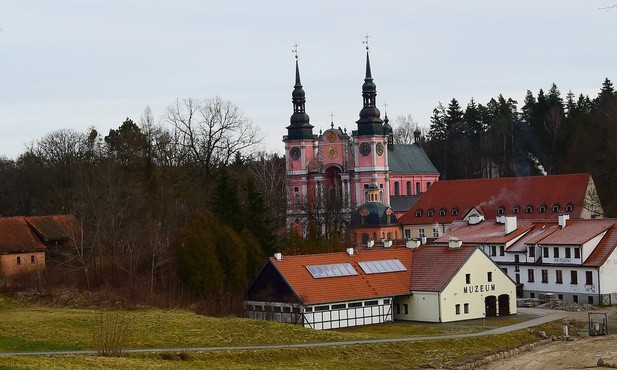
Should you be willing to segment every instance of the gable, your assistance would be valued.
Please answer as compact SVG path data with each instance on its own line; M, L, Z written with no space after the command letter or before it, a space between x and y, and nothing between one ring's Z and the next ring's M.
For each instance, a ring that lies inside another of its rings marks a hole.
M423 246L414 250L412 263L411 286L411 291L420 291L441 292L463 266L469 258L478 248L470 246L464 246L455 249L439 246Z
M301 302L299 298L270 260L268 260L262 270L255 279L247 291L246 297L248 300L259 301L295 303L299 303Z

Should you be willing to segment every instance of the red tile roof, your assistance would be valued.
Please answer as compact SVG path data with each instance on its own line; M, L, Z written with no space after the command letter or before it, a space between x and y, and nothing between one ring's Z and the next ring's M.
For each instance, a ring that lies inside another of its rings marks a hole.
M423 246L414 250L412 264L411 291L427 291L440 292L445 288L452 278L462 267L470 257L478 248L474 246L465 246L455 249L451 249L447 247L433 246Z
M561 175L484 179L451 180L435 182L407 213L399 218L399 224L404 225L439 223L450 223L455 220L463 218L473 207L480 209L487 219L496 219L498 207L504 206L506 214L511 214L514 206L520 206L519 218L528 219L542 219L556 216L552 211L553 204L559 204L562 213L566 205L571 203L573 207L572 218L579 218L582 211L587 188L591 178L590 174L566 174ZM527 214L525 210L527 205L533 206L533 212ZM546 204L546 213L539 213L539 207ZM429 208L434 210L434 216L428 216ZM440 209L446 209L445 216L440 216ZM418 210L422 211L421 216L415 217ZM459 210L456 214L452 214L453 209Z
M41 238L46 242L61 242L79 237L80 233L80 226L74 215L50 215L48 216L33 216L25 217L26 221Z
M45 245L34 235L23 217L5 217L0 219L0 253L4 254L24 252L45 251Z
M594 220L568 220L565 228L558 228L553 232L543 237L541 240L537 241L537 244L544 245L581 245L589 241L595 237L607 231L607 230L615 225L615 220L607 219L598 219Z
M603 238L599 244L585 261L582 265L587 266L598 267L603 265L611 254L612 254L617 246L617 226L612 226L608 231Z
M406 248L394 248L388 249L376 248L369 250L354 251L352 256L345 252L310 255L283 256L282 262L271 256L270 261L279 271L298 297L306 304L317 304L322 303L366 299L410 294L410 271L412 251ZM350 263L356 271L358 275L318 278L313 278L305 266L335 264L339 263ZM388 259L399 259L407 269L407 271L372 274L365 274L357 262L366 261L385 260Z
M488 220L483 221L475 225L471 225L466 221L457 220L453 222L446 234L433 242L440 244L447 243L452 236L467 243L480 244L492 243L505 244L517 238L526 233L533 228L533 223L528 221L517 221L517 229L505 235L505 225Z

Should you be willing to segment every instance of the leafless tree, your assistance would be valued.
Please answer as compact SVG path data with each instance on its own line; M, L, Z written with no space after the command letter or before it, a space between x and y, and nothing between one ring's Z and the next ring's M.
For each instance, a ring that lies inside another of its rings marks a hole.
M167 108L164 121L173 126L176 131L177 144L185 151L188 161L201 167L206 174L211 177L217 167L228 164L236 155L240 154L261 142L262 138L257 127L250 121L236 105L217 96L209 99L201 99L193 98L179 99L172 105Z
M398 116L395 120L396 126L393 131L394 138L394 142L398 144L414 144L414 132L417 126L417 123L410 114L407 115L402 115Z
M285 220L286 199L285 188L285 160L274 153L261 152L257 154L256 159L251 162L249 168L255 179L256 184L264 198L266 208L272 211L272 220L277 220L277 224L284 224Z

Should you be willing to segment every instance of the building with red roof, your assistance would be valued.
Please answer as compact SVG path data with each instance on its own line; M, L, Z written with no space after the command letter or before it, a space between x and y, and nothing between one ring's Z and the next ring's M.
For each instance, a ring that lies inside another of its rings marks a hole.
M565 174L561 175L479 179L452 180L435 182L406 213L398 219L403 229L403 235L408 238L439 238L455 220L468 220L473 216L481 216L488 220L504 215L516 215L519 220L530 220L555 219L558 214L569 214L571 219L579 219L602 218L603 212L591 174Z
M447 233L435 240L434 245L446 245L453 237L467 245L481 248L517 284L518 296L528 298L539 298L544 295L553 296L558 299L569 300L580 303L611 305L617 302L617 219L582 219L570 220L568 214L556 216L551 220L519 220L514 216L504 216L494 220L453 221Z
M447 322L516 313L515 294L515 284L482 251L474 247L462 247L456 243L445 247L426 247L410 240L406 246L380 247L356 249L350 248L345 252L310 255L284 256L277 254L268 260L248 290L245 305L248 317L294 323L317 329L330 329L403 320L412 320L432 322Z

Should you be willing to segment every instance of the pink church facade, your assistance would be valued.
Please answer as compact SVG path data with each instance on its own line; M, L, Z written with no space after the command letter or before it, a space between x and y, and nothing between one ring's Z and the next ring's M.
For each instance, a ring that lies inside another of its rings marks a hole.
M392 128L388 121L387 115L381 120L379 110L376 106L376 87L372 78L368 52L366 62L366 74L362 90L363 103L356 129L349 134L346 129L335 128L333 123L325 131L315 134L305 109L305 93L301 84L298 63L296 59L296 81L292 95L292 101L294 110L287 128L288 132L284 137L286 160L287 220L288 227L295 225L305 225L307 218L307 207L324 207L328 200L338 199L337 207L348 216L358 206L368 201L368 190L371 185L377 185L379 201L393 208L396 213L402 215L431 184L438 180L439 174L426 155L419 143L419 132L416 132L416 142L412 144L394 144Z

